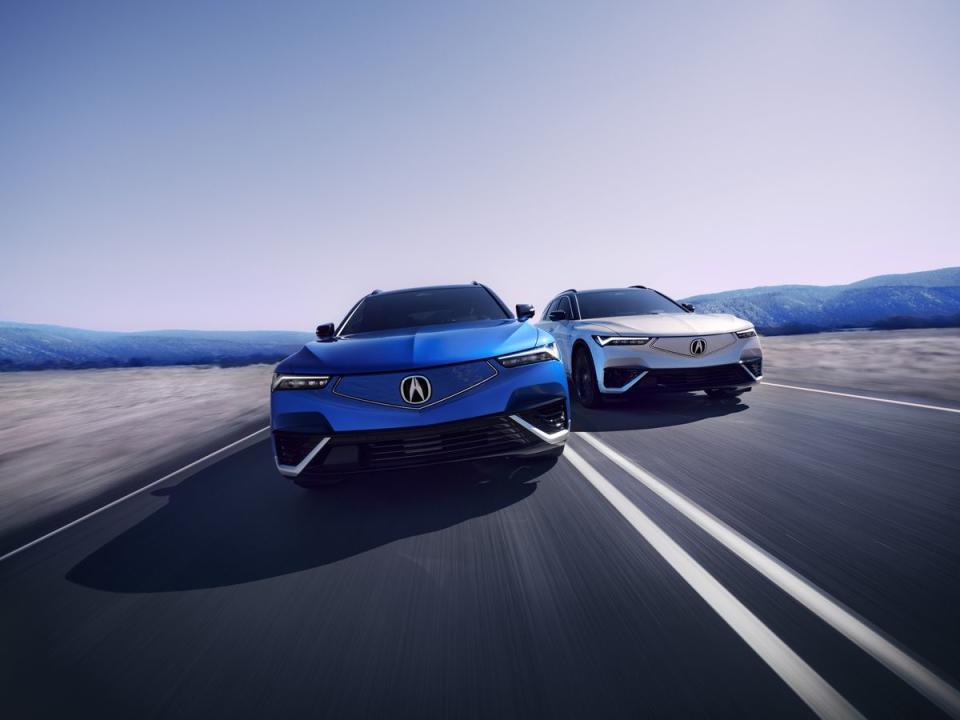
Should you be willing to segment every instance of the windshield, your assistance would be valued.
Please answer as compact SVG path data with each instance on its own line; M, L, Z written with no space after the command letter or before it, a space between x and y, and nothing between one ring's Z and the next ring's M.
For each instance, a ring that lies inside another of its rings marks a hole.
M359 305L340 330L342 335L482 320L501 320L511 317L486 289L480 286L437 288L367 296Z
M609 317L683 312L682 308L657 292L647 289L628 288L622 289L586 292L577 295L582 319Z

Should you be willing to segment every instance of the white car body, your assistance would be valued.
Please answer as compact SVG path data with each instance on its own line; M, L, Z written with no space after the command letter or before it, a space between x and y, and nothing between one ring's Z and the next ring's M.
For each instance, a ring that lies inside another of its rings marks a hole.
M578 355L589 352L600 397L621 395L633 391L682 391L705 390L712 394L729 396L745 391L762 379L762 348L750 321L726 314L695 314L692 308L675 302L658 292L638 286L634 288L584 291L568 290L555 297L548 305L539 326L554 336L566 371L580 395L574 370ZM601 293L608 304L624 301L657 304L656 312L583 318L580 307L596 306ZM630 293L648 293L643 298ZM628 345L619 342L643 342Z

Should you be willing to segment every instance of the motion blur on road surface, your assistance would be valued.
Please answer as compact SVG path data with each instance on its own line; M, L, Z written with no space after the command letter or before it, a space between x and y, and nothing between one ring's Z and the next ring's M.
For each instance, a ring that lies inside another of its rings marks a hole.
M160 484L0 562L0 625L4 713L9 717L133 717L395 716L412 717L838 717L905 718L957 716L960 645L960 487L959 412L770 385L724 403L693 394L619 403L595 412L576 407L568 453L555 464L495 462L364 476L317 493L278 479L265 434L195 474ZM773 572L725 540L729 531L782 568ZM858 635L858 626L890 645L880 651ZM780 571L800 579L800 595L781 585ZM677 504L688 501L707 514L708 521ZM897 665L896 652L916 666Z

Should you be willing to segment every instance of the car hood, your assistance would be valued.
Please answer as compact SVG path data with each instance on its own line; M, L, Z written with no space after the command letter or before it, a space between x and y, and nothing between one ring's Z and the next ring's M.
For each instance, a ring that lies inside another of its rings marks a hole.
M650 335L654 337L705 335L727 333L742 330L752 326L750 322L732 315L725 314L665 313L593 319L578 323L578 329L588 331Z
M319 373L337 375L410 370L490 358L531 348L548 336L530 323L507 319L458 324L454 326L440 325L346 336L327 341L310 342L300 351L284 360L277 368L277 372L300 373Z

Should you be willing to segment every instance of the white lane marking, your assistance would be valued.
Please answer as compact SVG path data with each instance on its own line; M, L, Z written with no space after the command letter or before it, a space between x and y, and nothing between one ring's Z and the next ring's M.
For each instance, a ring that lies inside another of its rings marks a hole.
M184 479L210 465L263 440L269 435L270 428L266 427L244 437L152 482L74 520L1 556L0 563L64 531L164 482L176 479Z
M639 466L588 433L578 433L579 436L754 568L776 585L925 696L953 718L960 718L960 692L906 652L813 584L705 510Z
M564 455L568 460L747 644L819 717L834 720L863 717L859 712L755 615L656 524L575 451L567 447Z
M761 385L823 394L858 399L925 409L936 410L951 413L960 413L960 409L902 401L848 393L775 383L764 380Z

